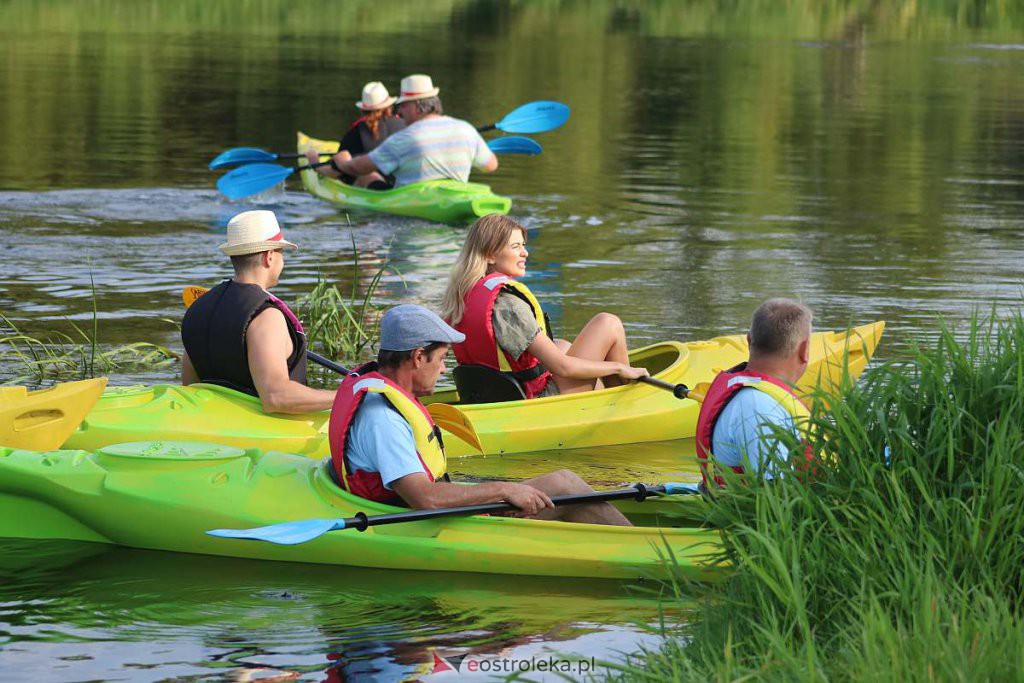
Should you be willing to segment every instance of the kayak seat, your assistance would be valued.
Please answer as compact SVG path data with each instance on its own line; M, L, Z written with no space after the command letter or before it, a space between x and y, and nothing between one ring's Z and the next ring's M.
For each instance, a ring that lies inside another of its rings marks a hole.
M516 380L500 372L488 367L476 365L459 365L453 371L453 378L462 404L494 403L521 400L526 398L522 388Z

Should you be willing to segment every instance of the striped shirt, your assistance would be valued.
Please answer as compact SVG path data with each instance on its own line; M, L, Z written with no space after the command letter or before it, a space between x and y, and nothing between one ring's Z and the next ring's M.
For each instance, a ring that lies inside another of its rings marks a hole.
M482 167L490 161L492 153L479 133L467 122L446 116L424 119L389 137L367 156L383 175L395 175L395 187L431 180L451 179L464 182L468 180L472 166Z

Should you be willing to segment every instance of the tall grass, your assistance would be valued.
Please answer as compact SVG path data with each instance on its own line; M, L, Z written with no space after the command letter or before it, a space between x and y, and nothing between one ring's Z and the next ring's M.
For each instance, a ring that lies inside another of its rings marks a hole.
M733 486L716 500L714 521L721 526L725 551L735 563L735 572L722 585L706 588L692 625L673 636L661 651L646 653L619 675L630 680L1020 680L1024 675L1024 629L1022 622L1024 575L1024 320L1019 315L1007 321L974 319L959 341L948 328L931 348L915 348L907 360L873 369L827 413L816 411L814 449L822 458L809 484L794 475L775 482ZM794 458L801 446L791 443Z
M74 323L70 323L70 332L51 332L41 339L22 332L13 321L0 313L0 383L37 385L52 381L64 381L170 365L177 361L178 355L166 347L146 342L136 342L102 350L98 340L98 327L94 318L90 334Z
M372 301L383 279L390 271L398 272L385 259L367 279L363 277L359 253L353 241L354 258L352 284L345 294L337 286L319 276L316 285L309 293L299 298L296 304L296 313L305 326L310 349L344 364L352 365L368 358L373 344L379 335L379 321L385 306ZM321 369L319 378L328 384L337 384L337 375ZM317 366L310 365L311 370Z

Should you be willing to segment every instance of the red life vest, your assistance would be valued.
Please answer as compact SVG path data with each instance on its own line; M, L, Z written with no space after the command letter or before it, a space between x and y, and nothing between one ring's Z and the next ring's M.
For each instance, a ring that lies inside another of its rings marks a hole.
M521 385L527 398L533 398L542 391L551 377L535 357L526 351L518 358L514 358L500 347L495 337L493 326L493 311L498 296L505 289L524 299L530 305L542 334L549 334L543 312L538 301L526 286L500 273L493 273L478 280L465 297L462 320L454 328L467 336L464 342L452 345L456 361L461 365L481 365L510 375Z
M376 371L376 363L368 363L349 374L338 388L331 412L328 436L333 467L342 488L357 496L380 502L395 502L401 498L394 492L385 488L379 473L353 469L347 456L349 432L361 404L369 392L380 393L403 417L411 426L416 446L416 451L425 474L433 481L445 476L446 461L440 432L426 408L411 394Z
M719 487L725 487L725 479L713 469L722 466L714 462L711 447L715 425L725 407L742 388L755 388L771 396L792 416L800 432L806 434L810 412L804 403L788 384L770 375L746 370L747 362L719 373L712 382L702 402L697 423L695 436L697 457L705 487L709 487L712 480ZM805 456L809 463L813 458L811 447L808 443L805 448ZM738 474L744 474L743 466L730 466L729 469Z

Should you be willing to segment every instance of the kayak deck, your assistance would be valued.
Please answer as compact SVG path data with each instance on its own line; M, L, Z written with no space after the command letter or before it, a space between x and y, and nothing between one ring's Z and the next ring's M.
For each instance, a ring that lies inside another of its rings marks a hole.
M661 559L670 552L684 576L700 580L714 579L720 570L705 564L720 547L717 531L690 527L683 513L679 528L670 528L673 509L687 510L681 498L667 497L648 503L669 513L656 519L667 527L617 527L484 516L434 519L370 528L364 532L348 530L330 532L313 541L295 546L215 538L204 533L211 528L247 528L301 519L350 517L360 510L369 515L400 511L396 508L350 496L334 485L322 464L302 456L197 443L147 442L112 446L95 452L0 449L0 537L78 540L141 548L258 559L379 568L623 579L665 575L670 570Z
M507 214L511 207L511 200L493 193L487 184L446 180L422 182L390 190L371 190L346 184L311 170L300 172L304 187L315 196L348 209L368 210L443 222L460 222L491 214ZM299 131L297 149L303 155L307 149L333 153L338 150L339 142L314 139Z

